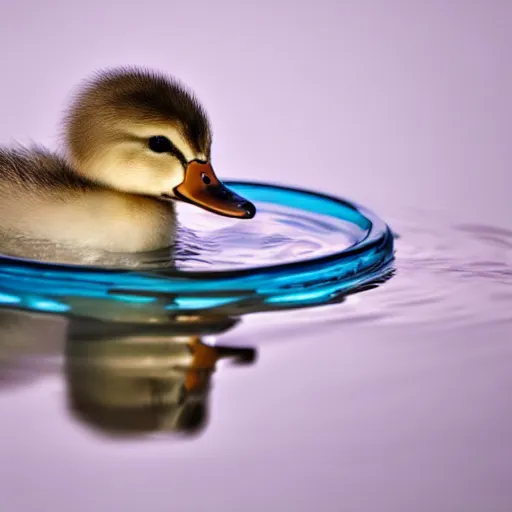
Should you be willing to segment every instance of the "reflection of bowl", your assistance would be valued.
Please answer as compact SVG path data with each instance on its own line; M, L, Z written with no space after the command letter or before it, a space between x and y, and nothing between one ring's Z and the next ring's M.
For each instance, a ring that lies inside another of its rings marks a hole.
M111 269L52 264L0 256L0 305L43 312L70 313L74 315L125 321L165 323L169 317L213 309L223 314L236 315L263 310L325 304L340 296L381 278L389 271L389 264L393 258L393 237L387 225L375 215L363 208L343 200L307 191L263 184L230 182L233 189L256 203L285 207L300 215L321 215L351 224L357 236L348 248L334 248L331 253L308 259L280 264L221 271L189 271L166 268L144 270Z

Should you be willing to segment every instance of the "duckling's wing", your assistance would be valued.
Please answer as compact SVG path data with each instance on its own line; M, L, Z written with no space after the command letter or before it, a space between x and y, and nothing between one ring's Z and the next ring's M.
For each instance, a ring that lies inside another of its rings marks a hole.
M12 197L29 198L34 195L38 196L51 195L54 199L65 197L65 192L85 192L95 186L73 171L61 157L43 148L34 147L30 148L0 149L0 197Z

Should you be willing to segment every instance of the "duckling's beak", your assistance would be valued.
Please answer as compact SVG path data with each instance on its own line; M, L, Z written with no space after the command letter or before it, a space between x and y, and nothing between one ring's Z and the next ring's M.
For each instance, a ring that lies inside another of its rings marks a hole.
M187 165L184 181L174 189L174 193L177 198L223 216L249 219L255 217L256 209L254 205L228 188L216 177L211 164L193 161Z

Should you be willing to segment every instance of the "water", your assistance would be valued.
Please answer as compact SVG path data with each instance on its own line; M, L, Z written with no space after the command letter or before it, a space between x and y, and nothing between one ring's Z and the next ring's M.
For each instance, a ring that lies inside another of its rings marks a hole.
M369 475L380 474L375 492L386 496L386 511L414 501L416 493L431 490L432 496L413 510L434 510L450 502L457 511L461 493L474 504L473 510L483 510L499 496L491 510L505 510L502 505L509 492L510 459L490 445L485 430L506 436L512 426L503 398L512 379L509 336L512 331L512 233L504 229L450 222L431 212L421 212L421 225L410 212L390 221L397 235L394 277L372 289L348 296L342 303L315 308L249 315L242 319L216 315L184 316L165 326L146 324L137 328L89 320L66 320L8 310L1 312L0 393L5 438L12 440L2 448L7 460L30 461L32 480L30 500L51 498L59 509L91 510L110 499L130 511L149 506L159 511L167 508L161 497L167 495L178 510L209 506L258 510L275 506L299 507L303 500L312 500L323 510L337 509L327 496L340 478L351 486L343 491L351 510L369 510L374 499L365 492ZM241 240L256 240L260 248L279 237L283 247L269 243L273 254L288 258L307 247L316 254L332 244L350 245L355 236L346 225L338 235L329 225L298 218L289 224L286 213L269 210L262 215L267 224L239 225L233 233L220 222L202 232L209 242L199 246L190 231L182 236L182 252L189 242L196 256L188 267L204 267L217 253L219 239L230 248L219 260L221 265L238 261L236 252ZM4 465L2 479L27 479L25 464ZM408 479L411 471L425 475L411 488L386 489L397 479ZM192 496L183 490L191 479L210 491ZM18 492L11 498L16 510L27 508L28 496ZM268 467L278 464L280 485L275 487ZM92 481L97 493L91 495L75 481ZM489 472L496 476L488 486L479 485ZM39 470L51 463L52 475ZM246 255L256 262L255 250ZM198 214L195 229L203 222ZM442 488L442 498L433 491Z

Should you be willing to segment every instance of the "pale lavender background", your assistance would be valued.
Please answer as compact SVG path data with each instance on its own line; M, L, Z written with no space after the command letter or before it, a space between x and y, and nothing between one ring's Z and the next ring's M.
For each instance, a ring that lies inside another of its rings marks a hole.
M0 141L32 139L53 145L59 117L70 91L82 77L101 66L141 63L174 73L194 88L210 112L215 128L214 162L219 175L299 184L346 196L372 206L383 216L398 215L407 205L446 211L452 218L512 227L510 199L512 5L509 1L286 1L102 2L18 1L0 6L0 56L2 64ZM296 332L294 344L280 343L278 334L262 348L260 362L250 370L222 370L215 378L212 424L198 442L108 445L64 418L63 385L57 377L0 397L1 426L0 509L8 511L271 510L505 512L512 510L512 464L510 399L512 371L509 324L481 328L429 331L402 326L341 326L337 332ZM242 329L229 336L248 343L261 341Z
M215 130L214 163L219 174L313 186L365 202L384 214L398 202L455 210L472 219L495 222L510 214L512 103L512 81L510 47L512 40L512 3L508 1L441 0L433 1L264 1L252 2L212 0L180 1L154 0L147 4L131 1L82 2L17 0L0 6L0 57L2 64L0 142L16 139L53 143L59 118L70 92L83 77L102 66L134 64L152 66L175 74L196 90L211 114ZM484 211L475 209L474 202L479 194L486 207Z

